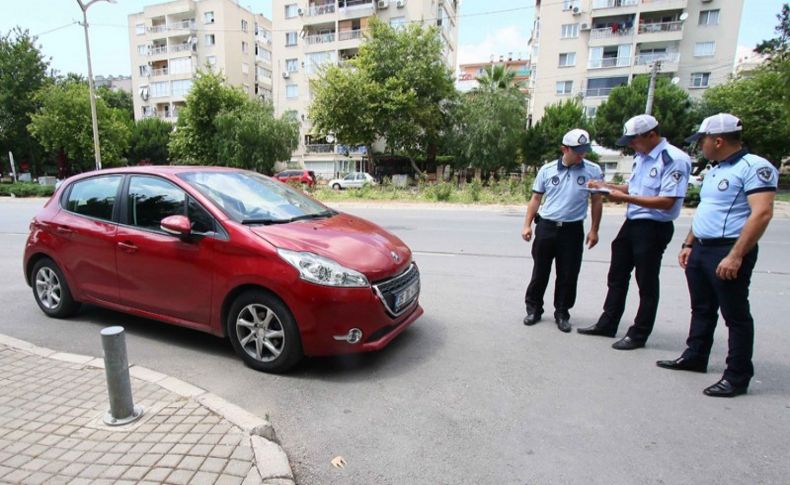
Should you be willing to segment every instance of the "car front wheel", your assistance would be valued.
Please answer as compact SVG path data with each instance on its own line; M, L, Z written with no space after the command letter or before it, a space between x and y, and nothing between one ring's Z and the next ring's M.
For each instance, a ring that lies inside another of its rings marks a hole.
M35 264L32 271L33 292L35 300L43 312L47 315L54 318L65 318L71 316L79 309L80 303L74 300L67 283L61 271L55 263L50 258L43 258Z
M260 290L250 290L239 295L231 306L227 319L227 327L228 335L236 352L248 366L256 370L274 373L281 373L290 369L302 359L303 353L300 336L294 319L287 307L275 296Z
M341 185L338 183L336 183L332 185L332 188L335 190L339 190L341 189Z

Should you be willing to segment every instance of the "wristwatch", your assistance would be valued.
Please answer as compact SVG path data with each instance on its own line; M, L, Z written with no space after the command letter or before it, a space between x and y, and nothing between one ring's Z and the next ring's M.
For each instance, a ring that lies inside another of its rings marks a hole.
M693 244L688 243L684 242L681 247L683 248L681 249L692 248L693 246Z

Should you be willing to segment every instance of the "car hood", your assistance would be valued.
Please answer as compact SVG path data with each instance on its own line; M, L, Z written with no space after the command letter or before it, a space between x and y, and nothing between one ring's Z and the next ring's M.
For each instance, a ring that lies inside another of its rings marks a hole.
M365 274L370 281L378 281L402 272L411 262L411 250L397 237L377 225L363 219L343 213L339 213L329 218L299 221L280 225L254 226L249 229L276 247L290 250L311 252L334 260L342 265Z

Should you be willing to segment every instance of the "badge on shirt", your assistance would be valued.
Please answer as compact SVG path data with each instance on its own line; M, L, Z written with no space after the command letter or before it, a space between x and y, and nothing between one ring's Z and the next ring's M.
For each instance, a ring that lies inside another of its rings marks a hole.
M671 175L672 179L676 182L679 182L682 176L682 172L678 171L675 171L671 173Z
M650 170L649 175L651 177L656 177L658 173L658 171L656 167L654 167Z
M773 171L771 168L767 167L762 167L764 168L760 168L757 172L758 177L761 181L766 183L770 182L773 176Z
M551 180L552 185L558 185L560 181L560 178L556 175L552 177Z
M719 182L718 186L718 190L721 191L726 191L729 187L729 182L727 179L723 179Z
M583 176L579 176L577 179L577 184L580 185L584 185L586 181L585 177Z

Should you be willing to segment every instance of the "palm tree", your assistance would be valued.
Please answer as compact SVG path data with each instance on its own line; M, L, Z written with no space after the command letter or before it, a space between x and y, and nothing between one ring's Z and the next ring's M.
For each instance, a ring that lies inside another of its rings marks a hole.
M476 80L479 82L479 89L489 91L504 90L513 88L520 89L520 83L515 80L516 75L515 71L508 70L504 64L492 65L484 67L483 75Z

